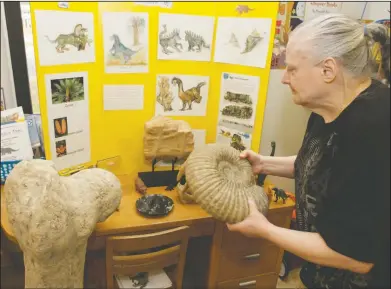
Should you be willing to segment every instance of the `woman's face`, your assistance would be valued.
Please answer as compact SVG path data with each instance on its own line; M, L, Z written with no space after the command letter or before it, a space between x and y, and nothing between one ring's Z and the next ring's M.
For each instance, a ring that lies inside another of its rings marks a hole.
M282 79L282 83L288 85L292 92L292 97L295 104L310 108L316 105L324 94L324 83L322 75L322 68L314 65L308 53L305 53L301 50L297 49L298 46L292 45L289 42L286 51L286 69Z

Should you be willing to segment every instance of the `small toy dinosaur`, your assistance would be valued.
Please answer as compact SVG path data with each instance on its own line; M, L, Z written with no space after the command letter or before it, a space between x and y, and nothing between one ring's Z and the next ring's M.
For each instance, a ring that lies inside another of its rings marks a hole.
M275 203L276 201L277 203L280 198L283 200L283 204L285 204L286 200L288 197L288 196L283 189L281 189L274 187L272 190L274 191L275 201Z

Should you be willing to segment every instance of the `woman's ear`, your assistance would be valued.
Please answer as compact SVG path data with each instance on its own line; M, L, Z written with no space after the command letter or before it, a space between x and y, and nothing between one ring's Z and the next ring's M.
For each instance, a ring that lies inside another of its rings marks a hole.
M323 62L322 73L323 78L326 83L328 83L332 82L336 78L338 71L338 66L336 61L334 58L328 57L330 58L326 58Z

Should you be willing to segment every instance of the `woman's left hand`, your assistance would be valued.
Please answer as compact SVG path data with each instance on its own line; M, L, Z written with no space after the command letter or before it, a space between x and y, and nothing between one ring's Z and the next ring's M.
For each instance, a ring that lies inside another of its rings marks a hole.
M239 232L248 237L256 237L267 238L269 234L269 230L270 226L273 226L262 213L259 212L255 203L251 198L249 201L250 214L242 221L238 223L234 224L227 224L227 226L230 231L234 231Z

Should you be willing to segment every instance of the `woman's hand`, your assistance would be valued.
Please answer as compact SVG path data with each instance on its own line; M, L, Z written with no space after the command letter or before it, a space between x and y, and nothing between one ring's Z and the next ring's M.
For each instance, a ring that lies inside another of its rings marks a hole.
M261 157L260 155L251 150L245 150L240 154L240 158L243 159L248 159L248 160L252 166L253 172L255 174L261 174L262 170L262 166Z
M230 231L234 231L239 232L244 235L248 237L253 237L268 238L269 234L269 230L272 225L263 214L259 212L254 201L251 198L249 201L250 213L248 217L241 222L234 224L227 224L227 226Z

